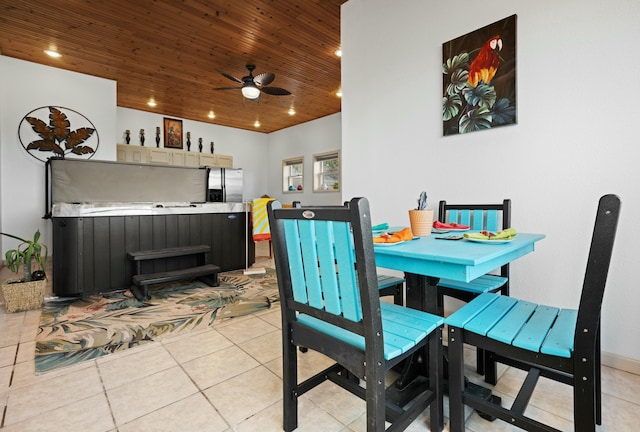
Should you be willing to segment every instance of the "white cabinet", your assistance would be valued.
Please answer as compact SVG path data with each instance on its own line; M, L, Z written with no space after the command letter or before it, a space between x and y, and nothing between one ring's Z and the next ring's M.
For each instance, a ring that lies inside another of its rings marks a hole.
M216 165L216 155L212 154L199 154L199 162L200 166L208 166L215 167Z
M233 168L233 156L227 155L211 154L207 154L164 148L138 146L138 145L117 144L117 161L126 162L141 163L193 167L208 166L226 168Z
M148 148L148 163L155 164L172 165L172 155L170 150L166 150L162 148Z
M125 162L142 163L148 163L147 158L147 148L141 146L133 145L117 144L117 161Z
M233 158L232 156L224 155L214 155L216 158L216 162L215 166L223 168L233 168Z
M233 168L233 157L228 155L212 154L200 154L200 166L207 166L225 168Z
M200 166L198 154L190 152L183 152L184 154L184 166L191 167L198 167Z

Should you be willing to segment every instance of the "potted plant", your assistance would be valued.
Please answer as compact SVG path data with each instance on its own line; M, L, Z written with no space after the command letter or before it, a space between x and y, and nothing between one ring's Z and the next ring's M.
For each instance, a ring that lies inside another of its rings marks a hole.
M33 240L29 240L10 234L5 233L1 234L19 241L20 243L16 249L8 250L5 255L6 266L17 275L22 267L24 277L6 280L1 286L7 312L12 312L36 309L43 304L46 287L46 264L48 257L48 247L40 242L40 230L33 235ZM34 261L40 268L32 272L32 265Z
M433 220L433 210L427 208L427 195L425 191L422 191L418 199L418 207L409 211L410 224L413 234L417 236L430 236Z

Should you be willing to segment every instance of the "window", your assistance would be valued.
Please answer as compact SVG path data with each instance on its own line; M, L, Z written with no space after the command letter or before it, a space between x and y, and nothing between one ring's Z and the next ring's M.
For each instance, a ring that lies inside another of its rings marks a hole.
M314 187L314 192L332 192L340 190L340 155L339 151L325 153L313 155Z
M282 174L283 184L282 188L283 192L302 192L304 181L303 171L304 161L304 157L298 157L296 158L286 159L282 161L283 175Z

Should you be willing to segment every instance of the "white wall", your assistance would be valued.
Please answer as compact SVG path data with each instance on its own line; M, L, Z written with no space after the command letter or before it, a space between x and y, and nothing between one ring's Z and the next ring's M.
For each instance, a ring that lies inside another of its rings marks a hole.
M267 158L268 150L268 134L221 126L208 123L183 119L183 149L187 151L186 138L186 132L191 132L191 152L198 152L198 138L203 137L203 148L202 152L210 154L210 142L214 141L214 152L218 154L231 155L233 159L234 168L243 168L243 199L248 200L263 195L266 191L268 169L264 162ZM160 147L164 147L163 128L164 115L118 107L117 112L117 143L125 143L125 130L131 130L131 145L140 145L139 134L140 129L145 129L145 146L156 147L155 138L156 127L160 127L161 135Z
M145 146L155 146L155 127L162 127L162 115L116 107L116 82L3 56L0 56L0 68L2 79L0 83L0 230L24 237L31 237L37 228L42 232L42 241L51 247L51 222L42 218L45 212L45 164L26 152L18 140L18 126L25 115L36 108L49 105L66 107L81 113L92 121L98 132L100 139L99 147L93 158L99 160L116 160L116 143L124 143L124 130L129 129L132 133L131 144L139 144L138 130L145 129ZM268 134L224 127L203 122L183 120L183 130L192 132L192 151L197 151L197 137L203 137L204 147L202 152L209 152L209 143L214 140L216 153L232 155L234 159L234 166L244 170L244 197L250 199L266 193L268 171L266 163L268 150ZM0 236L2 254L8 249L16 246L15 241Z
M634 78L640 68L640 58L630 54L640 35L640 3L635 0L617 0L610 2L568 0L512 3L490 0L478 8L476 2L462 0L455 4L405 0L402 7L385 0L351 0L342 6L342 116L343 198L366 196L371 200L374 222L407 223L407 210L415 205L420 190L427 190L432 208L442 199L457 202L498 202L507 197L513 199L513 226L520 231L545 233L547 238L537 244L536 251L512 264L512 294L529 300L577 308L598 197L606 193L617 193L624 203L603 308L602 348L615 360L640 359L640 333L640 295L635 277L638 261L640 171L636 167L640 155L634 123L640 114L637 98L640 93L640 81ZM442 137L442 43L516 13L518 17L517 36L518 124L487 131Z
M84 115L94 124L99 135L100 142L95 155L95 159L115 160L116 82L6 57L0 56L0 146L0 198L1 202L0 227L3 231L27 238L31 238L36 229L40 229L43 243L51 245L50 237L51 221L41 219L45 212L45 164L27 153L20 143L18 137L18 126L25 115L37 108L45 106L60 106L72 109ZM17 246L12 239L0 238L4 250Z
M284 203L289 203L295 200L303 204L326 205L338 205L342 204L340 192L313 192L313 154L341 150L341 114L338 113L269 134L269 144L268 161L269 173L268 194ZM294 192L282 193L282 160L304 156L304 181L302 193Z

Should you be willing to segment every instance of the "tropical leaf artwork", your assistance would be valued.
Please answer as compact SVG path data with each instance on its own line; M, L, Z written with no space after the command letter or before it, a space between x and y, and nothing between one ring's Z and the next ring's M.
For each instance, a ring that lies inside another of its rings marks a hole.
M95 127L81 127L76 129L72 129L69 116L59 107L50 106L45 108L49 111L48 122L37 117L29 115L34 113L40 109L33 111L23 118L23 122L26 122L37 136L37 139L26 138L26 135L21 127L20 132L20 139L26 150L36 158L41 159L33 154L32 151L52 153L50 156L64 158L70 154L80 156L93 155L96 150L88 141L95 137L96 131ZM91 122L79 113L72 110L64 109L73 113L81 119L85 120L92 126ZM23 136L27 139L23 141ZM29 142L25 146L25 142Z
M516 44L516 14L443 44L443 96L442 101L443 135L462 134L515 123L517 118L515 76Z

